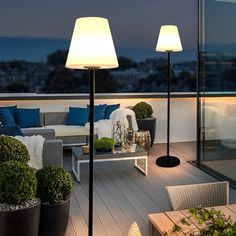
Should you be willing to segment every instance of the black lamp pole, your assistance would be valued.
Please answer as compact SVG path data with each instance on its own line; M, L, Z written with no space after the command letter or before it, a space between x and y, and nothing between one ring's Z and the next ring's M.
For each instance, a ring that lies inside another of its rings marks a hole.
M89 83L90 97L90 101L89 120L90 124L89 147L89 216L88 231L88 235L91 236L93 235L93 192L94 172L94 157L93 159L94 153L94 104L95 84L95 68L89 68Z
M170 100L171 82L171 51L167 51L168 55L168 78L167 97L167 155L165 156L158 157L156 160L156 164L161 167L174 167L179 165L180 164L180 160L178 158L174 156L170 156L169 152L170 138Z

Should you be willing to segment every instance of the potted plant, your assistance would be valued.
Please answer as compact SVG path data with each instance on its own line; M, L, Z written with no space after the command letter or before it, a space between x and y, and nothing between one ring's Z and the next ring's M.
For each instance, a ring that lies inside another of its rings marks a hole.
M111 138L106 137L102 137L102 138L96 140L94 144L94 147L97 152L111 152L113 150L115 143L113 139Z
M37 198L35 198L37 186L36 176L32 169L27 165L27 164L11 160L13 161L8 161L0 163L0 235L5 236L16 236L20 235L29 236L37 236L38 234L39 223L40 213L40 200Z
M3 162L12 160L19 161L23 163L27 163L29 161L30 157L29 158L29 153L26 146L21 142L13 137L10 136L0 135L0 163L4 163Z
M151 140L151 145L152 147L155 138L156 128L156 117L154 117L152 116L153 112L151 105L145 102L140 102L133 106L132 110L136 113L135 114L139 130L147 130L150 132Z
M37 171L36 174L38 186L37 191L37 195L41 200L41 212L40 217L39 236L64 236L67 226L69 218L70 202L70 198L72 190L73 182L71 174L61 167L47 166Z
M195 222L200 225L201 225L201 227L197 227L198 231L196 233L196 228L194 228L194 232L190 232L186 235L191 236L197 235L208 236L235 236L236 234L236 222L232 221L231 217L227 217L219 210L213 209L215 208L209 208L195 207L189 209L190 215L191 216L183 218L176 224L175 224L169 232L165 232L164 236L172 235L173 233L177 234L182 231L182 226L186 225L189 226Z

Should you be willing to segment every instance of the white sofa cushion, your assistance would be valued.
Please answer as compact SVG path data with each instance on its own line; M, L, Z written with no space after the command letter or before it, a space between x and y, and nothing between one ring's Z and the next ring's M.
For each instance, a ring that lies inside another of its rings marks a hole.
M79 126L65 125L49 125L44 127L47 127L45 128L54 129L55 131L56 138L57 137L73 136L84 135L89 135L89 130L83 126ZM95 132L96 133L97 133L96 129Z

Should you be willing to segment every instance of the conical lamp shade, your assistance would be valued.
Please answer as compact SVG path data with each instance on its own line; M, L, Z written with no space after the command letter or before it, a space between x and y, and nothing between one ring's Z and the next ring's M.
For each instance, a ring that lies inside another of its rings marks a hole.
M163 25L161 27L157 43L156 47L156 51L166 52L168 51L175 52L184 50L182 48L182 47L180 38L177 26L171 25Z
M118 63L116 54L113 42L108 20L106 18L96 17L83 17L76 20L72 37L68 55L66 63L67 68L77 69L100 68L98 69L114 68L118 67Z

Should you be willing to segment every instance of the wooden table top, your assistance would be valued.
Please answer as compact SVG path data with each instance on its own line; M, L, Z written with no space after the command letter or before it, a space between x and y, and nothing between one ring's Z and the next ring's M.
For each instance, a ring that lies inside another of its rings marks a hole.
M172 228L176 223L178 224L181 219L190 216L190 214L188 210L182 210L180 211L172 211L160 213L152 214L149 215L149 220L150 222L156 229L161 235L164 235L164 232L168 232L168 235L187 235L191 232L193 231L197 232L198 230L197 229L201 228L201 225L197 224L197 222L192 222L194 223L189 226L185 225L181 225L183 231L177 234L175 233L169 233ZM231 205L217 206L213 207L214 209L219 210L223 213L226 217L231 216L232 221L236 221L236 204L229 204Z

